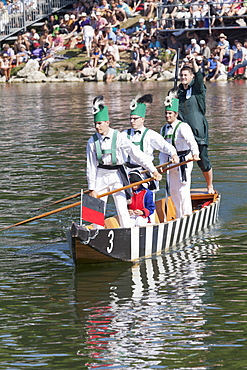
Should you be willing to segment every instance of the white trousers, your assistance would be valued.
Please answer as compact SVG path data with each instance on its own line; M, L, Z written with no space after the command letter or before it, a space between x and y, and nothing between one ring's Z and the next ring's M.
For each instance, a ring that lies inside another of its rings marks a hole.
M176 212L176 217L179 218L192 213L192 206L190 193L191 181L191 174L193 167L193 162L187 163L186 173L187 181L183 183L181 177L181 172L179 167L169 170L168 179L170 190L171 196L175 206Z
M138 227L146 226L148 223L148 218L145 218L141 216L136 215L136 216L134 215L132 216L130 216L131 226L140 226Z
M96 190L99 195L119 188L124 187L120 176L117 170L110 170L99 168L97 170ZM113 193L113 197L119 219L120 227L131 227L130 217L128 212L126 196L124 191L121 191L114 194ZM108 196L100 198L105 202L105 209L108 197ZM101 228L98 224L94 226L98 229Z

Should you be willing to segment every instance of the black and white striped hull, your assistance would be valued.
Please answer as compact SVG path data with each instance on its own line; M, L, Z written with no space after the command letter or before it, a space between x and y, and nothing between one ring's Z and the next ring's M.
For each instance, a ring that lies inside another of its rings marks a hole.
M220 195L214 202L207 206L196 211L191 215L187 216L167 222L143 227L104 229L100 230L92 230L73 224L67 235L75 263L91 263L121 261L135 262L143 258L147 258L152 255L159 254L195 235L206 228L216 223L218 217L220 201Z

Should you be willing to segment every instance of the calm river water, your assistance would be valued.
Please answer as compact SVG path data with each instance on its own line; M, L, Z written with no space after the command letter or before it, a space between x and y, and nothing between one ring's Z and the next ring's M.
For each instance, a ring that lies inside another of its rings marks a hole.
M211 232L200 236L178 251L131 266L123 263L77 270L73 266L65 238L65 233L72 220L79 221L79 209L74 208L37 221L1 232L0 257L0 369L91 369L247 369L247 231L246 222L247 200L246 180L247 176L247 81L208 83L207 104L207 115L210 125L210 155L214 168L215 186L222 195L220 222ZM0 224L1 228L35 216L33 210L86 188L85 171L86 154L85 149L86 141L93 132L91 106L94 96L104 93L114 126L120 129L128 127L129 102L138 93L154 93L154 103L147 112L147 124L158 130L163 123L164 99L172 84L168 83L147 82L139 83L35 84L1 85L0 115L1 119L0 169L1 177L0 208ZM193 176L193 187L204 185L202 175L195 165ZM50 207L39 212L44 213L57 207Z

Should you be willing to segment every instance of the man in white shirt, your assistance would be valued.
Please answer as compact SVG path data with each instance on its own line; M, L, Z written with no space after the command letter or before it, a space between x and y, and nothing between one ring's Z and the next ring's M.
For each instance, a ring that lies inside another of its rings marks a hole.
M179 100L175 98L171 98L167 97L165 104L165 116L167 123L166 125L162 127L161 132L162 136L171 144L175 147L181 163L191 158L195 161L199 161L199 149L190 126L186 123L178 120L178 112ZM169 170L168 180L171 196L176 209L176 217L179 218L192 213L192 206L190 194L191 178L191 174L193 166L193 161L176 168ZM160 163L164 163L167 159L167 155L161 152L160 155Z
M241 47L242 57L241 61L237 64L235 66L229 73L228 71L228 79L234 78L233 77L234 73L240 68L246 67L247 65L247 41L246 43L245 41L244 46L243 48L240 42L239 44L238 42L237 47L239 50Z
M187 48L185 52L187 54L191 54L195 56L195 57L200 54L200 46L197 44L196 39L191 39L191 43Z
M122 187L127 184L127 175L124 171L124 160L126 155L131 157L134 161L152 173L153 177L160 181L162 177L153 164L150 158L140 151L140 149L129 141L122 133L109 127L110 124L107 106L104 106L103 97L99 96L94 99L93 107L94 119L96 133L88 140L87 147L87 175L88 187L90 196L97 197L98 194L102 194ZM113 194L113 195L121 227L131 227L130 217L128 212L126 194L123 190ZM100 199L107 203L107 196ZM95 225L95 228L99 228L99 225Z

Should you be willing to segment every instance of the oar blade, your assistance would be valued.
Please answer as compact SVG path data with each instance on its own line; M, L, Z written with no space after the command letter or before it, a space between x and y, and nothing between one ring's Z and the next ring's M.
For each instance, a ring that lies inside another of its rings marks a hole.
M82 220L97 224L98 225L104 226L104 218L105 202L98 198L95 198L90 196L86 194L83 194L82 201L81 216Z

